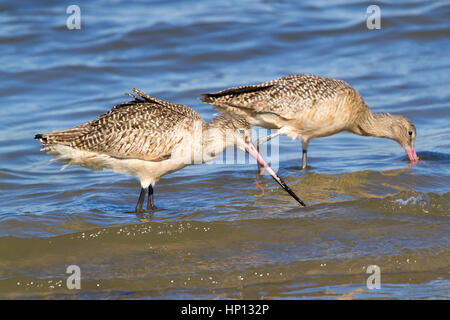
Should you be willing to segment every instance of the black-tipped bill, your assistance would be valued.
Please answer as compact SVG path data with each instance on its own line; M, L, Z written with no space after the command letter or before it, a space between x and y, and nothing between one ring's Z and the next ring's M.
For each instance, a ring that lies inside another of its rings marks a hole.
M246 147L245 149L251 156L255 158L259 165L266 170L281 187L287 192L301 205L305 207L306 205L287 185L273 170L268 164L262 157L257 150L253 144L249 143Z

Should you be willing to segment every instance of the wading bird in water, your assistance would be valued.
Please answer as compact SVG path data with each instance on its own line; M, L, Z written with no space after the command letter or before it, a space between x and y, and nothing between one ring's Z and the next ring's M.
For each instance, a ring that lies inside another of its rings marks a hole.
M280 186L302 205L306 206L270 167L251 142L251 126L245 119L237 115L222 114L207 124L199 114L187 106L166 102L150 96L136 89L132 89L136 96L130 94L134 100L117 105L108 112L93 120L69 129L56 131L46 134L38 134L34 137L44 144L42 150L57 155L57 159L67 161L67 166L76 164L97 170L107 168L117 172L134 175L140 180L141 189L136 208L137 213L142 212L147 188L148 190L147 210L154 210L153 186L162 176L178 170L190 164L206 162L215 159L226 147L235 146L246 151L257 160L258 165L266 169Z
M398 142L405 149L410 161L417 162L418 158L414 146L416 135L416 128L410 120L400 115L394 115L387 113L376 114L372 112L358 92L344 81L315 75L299 74L284 77L260 84L245 86L235 87L211 94L204 94L200 99L205 102L213 105L222 111L243 116L251 125L263 127L269 129L278 129L278 131L259 140L257 146L259 151L259 145L279 135L286 135L294 139L301 139L303 148L302 169L307 167L307 150L309 142L312 138L326 137L342 131L350 132L363 136L371 136L388 138Z

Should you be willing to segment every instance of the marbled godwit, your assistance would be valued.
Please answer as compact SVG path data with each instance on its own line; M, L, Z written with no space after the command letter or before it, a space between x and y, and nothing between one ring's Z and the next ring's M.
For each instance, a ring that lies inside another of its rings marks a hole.
M286 135L294 139L301 139L303 148L302 169L307 167L307 148L311 138L326 137L342 131L346 131L365 136L371 136L388 138L396 141L405 149L410 161L418 161L414 146L416 131L414 124L403 116L386 113L378 114L372 113L359 93L347 83L341 80L313 75L298 74L284 77L260 84L230 88L213 94L203 94L201 100L215 106L222 111L243 116L253 125L271 129L280 129L275 133L259 140L258 145L280 134Z
M220 115L207 124L197 112L187 106L166 102L150 96L138 90L132 89L137 96L130 95L135 99L118 105L96 119L66 130L55 131L47 134L38 134L34 137L44 144L43 150L57 155L57 159L68 161L66 166L75 164L98 170L107 168L117 172L134 175L140 180L141 189L136 208L137 213L142 212L146 192L148 188L147 210L156 209L153 197L153 186L164 175L178 170L190 164L207 162L213 159L227 147L234 145L255 157L259 165L265 168L283 189L301 204L305 205L265 162L251 142L251 125L242 117L235 115Z

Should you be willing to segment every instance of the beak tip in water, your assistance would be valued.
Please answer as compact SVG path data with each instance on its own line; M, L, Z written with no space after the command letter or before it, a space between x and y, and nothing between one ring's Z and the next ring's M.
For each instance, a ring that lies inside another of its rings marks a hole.
M306 207L306 204L292 191L280 177L276 174L262 157L257 150L253 145L254 144L248 144L245 149L245 151L249 153L252 157L254 157L261 166L261 167L265 169L279 185L287 192L301 205L305 207Z
M412 149L407 149L405 150L409 159L409 161L413 162L417 162L419 159L414 148L410 148Z

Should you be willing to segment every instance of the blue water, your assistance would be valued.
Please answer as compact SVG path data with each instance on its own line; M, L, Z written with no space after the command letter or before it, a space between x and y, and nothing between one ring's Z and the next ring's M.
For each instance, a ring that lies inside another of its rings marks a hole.
M81 11L81 30L67 30L67 4L59 1L17 1L0 4L0 298L168 298L275 299L308 298L339 299L343 298L446 299L450 296L449 266L450 160L450 71L450 7L447 1L415 1L377 2L381 11L381 30L369 30L366 25L368 1L180 1L77 1ZM300 171L301 143L282 136L279 140L279 174L310 207L302 209L268 178L263 178L264 197L254 185L255 164L229 165L215 163L189 167L163 178L155 188L156 213L142 217L132 214L140 187L133 178L110 172L95 172L75 166L60 172L61 165L40 151L33 134L71 127L94 118L127 99L124 94L135 87L164 100L190 105L209 122L217 111L197 99L202 94L234 86L257 83L296 73L308 73L343 79L359 91L373 111L401 114L411 119L417 127L416 149L421 162L411 168L401 147L393 141L344 133L310 142L309 150L310 170ZM82 290L67 290L65 269L74 263L82 269ZM381 289L366 288L366 267L373 264L381 268Z

